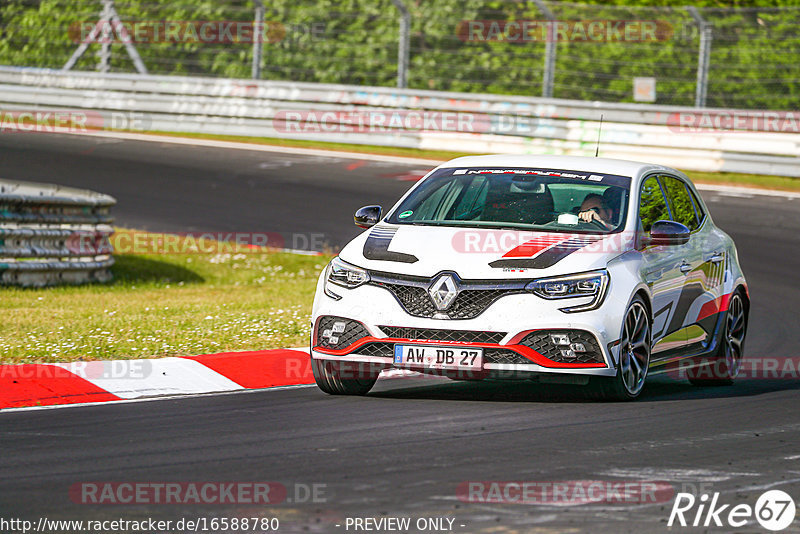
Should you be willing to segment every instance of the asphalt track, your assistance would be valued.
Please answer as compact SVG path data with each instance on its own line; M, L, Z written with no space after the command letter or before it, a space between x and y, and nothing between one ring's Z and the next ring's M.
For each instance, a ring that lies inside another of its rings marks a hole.
M460 383L430 379L382 380L367 398L333 398L311 388L0 414L0 517L87 519L213 517L252 515L280 517L282 532L345 532L346 517L453 517L456 532L664 532L673 500L646 504L608 503L566 506L470 503L458 499L457 489L464 481L666 481L676 490L721 492L721 502L752 505L766 488L780 488L800 500L800 386L796 372L785 378L746 377L731 388L696 388L667 377L649 384L639 402L619 404L587 401L578 393L556 387L498 383ZM0 174L5 178L56 182L99 190L119 197L118 223L132 227L171 231L204 230L324 234L330 246L339 245L357 232L351 224L353 209L370 202L388 205L412 183L399 179L420 166L321 158L48 135L0 135ZM753 301L746 357L797 366L800 252L800 199L705 194L716 223L735 237ZM269 507L172 505L89 506L71 502L68 487L82 481L278 481L287 486L325 484L325 497L313 503L286 502ZM754 522L740 532L767 532ZM785 532L800 532L798 520ZM705 530L673 528L674 532Z

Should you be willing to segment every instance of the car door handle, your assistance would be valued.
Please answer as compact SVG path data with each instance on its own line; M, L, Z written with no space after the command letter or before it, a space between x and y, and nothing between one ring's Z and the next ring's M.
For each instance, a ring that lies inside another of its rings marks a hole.
M679 270L683 273L687 273L692 270L692 266L689 264L685 262L680 265Z
M724 254L720 253L714 253L713 255L709 257L707 261L714 263L718 263L724 260Z
M651 284L658 280L662 277L663 274L661 270L654 270L656 271L652 271L645 273L645 279L646 283Z

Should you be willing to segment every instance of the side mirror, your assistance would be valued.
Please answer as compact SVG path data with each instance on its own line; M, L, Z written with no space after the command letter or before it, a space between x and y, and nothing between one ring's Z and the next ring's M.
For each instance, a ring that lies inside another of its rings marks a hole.
M689 240L691 232L685 225L672 221L661 220L654 223L651 228L650 235L650 243L654 245L679 245L687 243Z
M367 229L377 224L381 217L382 211L382 207L377 205L373 205L371 206L366 206L359 209L355 212L354 219L355 225L361 228Z

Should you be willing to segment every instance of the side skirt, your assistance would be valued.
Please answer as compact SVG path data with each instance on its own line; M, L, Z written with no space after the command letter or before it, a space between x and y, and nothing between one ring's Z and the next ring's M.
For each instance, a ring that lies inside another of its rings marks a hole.
M709 322L714 325L714 331L713 335L709 337L709 342L699 345L697 344L686 347L682 349L668 352L650 365L649 374L654 375L666 373L673 370L676 365L680 362L681 368L686 369L697 367L702 367L710 364L710 358L715 355L722 340L723 327L727 318L728 313L727 310L716 314L716 318L712 316L706 318L700 323L706 323L701 326L710 326ZM684 360L697 360L688 365Z

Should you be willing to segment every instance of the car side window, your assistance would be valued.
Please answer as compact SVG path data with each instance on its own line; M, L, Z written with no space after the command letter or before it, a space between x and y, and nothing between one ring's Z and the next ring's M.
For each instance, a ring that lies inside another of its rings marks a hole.
M689 189L690 195L692 199L694 205L698 220L698 224L702 224L705 217L705 213L701 203L694 192L690 188L686 187Z
M669 220L670 216L666 201L664 197L660 186L656 177L651 175L642 185L639 210L639 216L641 225L644 232L649 232L653 224L659 220Z
M671 211L673 220L682 224L693 231L697 229L699 225L699 220L695 212L695 208L686 185L683 181L671 176L662 176L661 180L669 198Z

